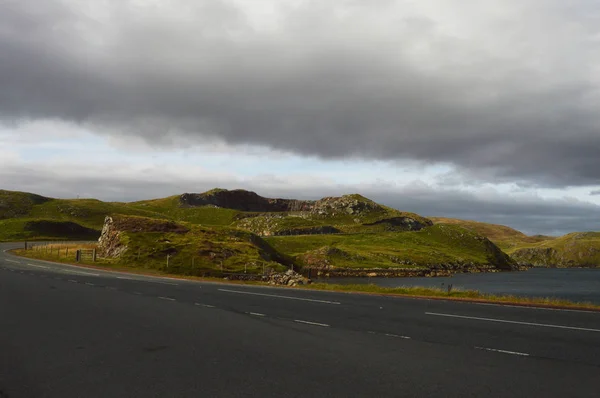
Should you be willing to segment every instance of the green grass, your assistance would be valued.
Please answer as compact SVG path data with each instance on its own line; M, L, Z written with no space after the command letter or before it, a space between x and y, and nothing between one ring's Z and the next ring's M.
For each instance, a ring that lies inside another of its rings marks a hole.
M548 236L529 236L515 229L502 225L466 220L438 217L429 217L436 224L451 224L460 226L485 236L501 248L505 250L525 245L532 244L555 238Z
M600 305L595 304L588 302L574 302L562 299L550 297L524 297L509 295L495 295L487 294L474 290L470 290L454 289L450 292L444 289L423 287L398 287L390 288L377 286L373 284L352 284L348 285L326 284L311 284L306 286L294 287L298 289L310 289L339 292L358 293L364 293L421 297L444 298L449 299L485 302L507 304L517 304L535 306L553 307L562 308L562 307L571 308L595 310L600 310Z
M513 304L594 310L600 310L600 305L585 302L575 302L549 297L532 298L513 296L502 296L486 294L473 290L452 289L449 293L446 289L423 287L398 287L392 288L382 287L372 284L356 284L344 285L317 283L308 285L293 287L293 289L317 290L336 292L359 293L386 295L393 295L415 297L425 297L455 300L462 300L506 304ZM78 264L117 271L159 276L171 276L181 278L219 282L224 283L223 278L207 277L198 278L198 274L173 272L176 270L161 267L153 268L130 264L125 264L99 259L98 262L85 261ZM42 250L14 250L13 253L25 257L70 264L75 264L74 254L79 245L69 245L70 250L67 256L64 245L55 246L53 253ZM241 284L265 284L260 282L231 281L226 283ZM56 249L61 248L60 254Z
M67 221L59 221L44 219L19 218L15 219L0 220L0 241L48 240L96 240L100 235L100 231L91 228L87 228L75 223Z
M547 240L534 244L525 244L511 248L507 251L513 258L522 263L527 263L537 266L568 267L597 267L600 263L600 232L588 232L582 233L578 232L568 234L551 240Z
M493 248L478 235L461 227L450 225L435 225L416 232L396 232L365 234L291 236L271 237L265 238L275 249L283 253L300 259L310 252L319 255L327 251L332 254L328 259L333 266L343 268L372 268L428 266L434 264L457 262L470 262L478 264L489 264L493 262ZM323 250L324 247L338 250Z

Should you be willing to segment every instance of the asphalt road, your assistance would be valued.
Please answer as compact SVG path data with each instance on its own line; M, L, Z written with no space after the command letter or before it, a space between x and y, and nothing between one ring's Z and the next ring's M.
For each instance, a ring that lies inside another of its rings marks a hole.
M196 282L122 274L18 258L3 251L15 245L0 244L0 397L393 397L600 397L600 313L552 310L348 294Z

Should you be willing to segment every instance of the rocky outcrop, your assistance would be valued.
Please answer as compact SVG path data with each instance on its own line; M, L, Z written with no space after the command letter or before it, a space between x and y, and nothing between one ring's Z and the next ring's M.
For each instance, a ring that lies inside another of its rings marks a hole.
M266 277L266 282L272 285L279 285L294 286L310 284L311 280L292 270L289 270L284 273L274 273Z
M314 227L302 227L285 229L277 230L272 233L273 236L280 236L303 235L307 235L330 234L335 234L343 232L332 226L316 226Z
M411 217L393 217L389 218L385 218L371 223L366 223L362 225L366 226L370 226L383 225L387 231L418 231L426 227L434 225L432 221L427 219L422 221L415 219Z
M129 248L122 242L121 235L125 232L152 232L175 233L181 234L189 232L188 228L172 221L130 216L106 216L98 243L99 256L113 258L119 257Z
M359 195L346 195L339 197L326 197L316 201L306 200L284 199L278 198L274 199L262 197L254 192L243 190L231 190L215 189L201 194L187 193L181 195L179 201L181 207L215 206L249 212L305 212L315 215L322 215L333 216L342 214L355 215L374 210L384 210L382 206L370 200Z

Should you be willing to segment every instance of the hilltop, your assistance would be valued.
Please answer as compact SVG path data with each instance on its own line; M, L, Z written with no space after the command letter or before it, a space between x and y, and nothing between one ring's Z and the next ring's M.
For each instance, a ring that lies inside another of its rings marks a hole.
M569 267L597 267L600 263L600 232L579 232L568 234L554 239L544 240L538 243L529 245L523 245L510 250L511 256L520 264L527 266L547 266L564 268Z
M383 275L440 275L457 272L485 272L516 269L517 264L483 235L456 225L446 224L434 225L429 218L384 206L357 194L311 200L267 198L250 191L214 189L203 193L186 193L177 196L129 203L103 202L92 199L56 199L27 194L4 191L4 219L0 220L0 239L70 238L99 237L102 229L121 231L112 235L111 248L104 253L116 263L132 264L136 262L152 267L164 267L165 253L173 257L170 272L195 274L201 271L192 269L202 264L203 270L224 266L238 271L241 264L257 264L258 269L268 263L270 267L293 267L330 274L361 275L365 273ZM31 222L54 223L43 231L24 228ZM104 233L100 245L105 246L106 238ZM168 229L177 224L178 232ZM65 232L66 225L70 227L70 233Z
M497 245L503 249L508 250L527 244L531 244L554 239L554 237L539 235L533 236L529 236L520 231L507 226L496 224L467 220L456 219L441 217L429 217L436 224L449 224L458 225L462 227L478 233L488 238Z

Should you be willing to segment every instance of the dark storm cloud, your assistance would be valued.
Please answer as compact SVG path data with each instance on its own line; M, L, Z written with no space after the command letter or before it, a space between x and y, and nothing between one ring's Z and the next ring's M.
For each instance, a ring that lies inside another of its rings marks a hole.
M0 4L0 119L7 123L46 118L77 122L109 135L137 135L156 145L178 146L215 137L234 144L255 144L326 158L409 159L452 164L472 179L559 186L600 184L600 119L597 111L600 97L600 49L598 33L600 7L593 0L466 1L459 14L446 0L359 2L245 2L209 0L141 3L123 0L102 2L9 0ZM266 17L256 10L270 9L275 6L274 17Z

